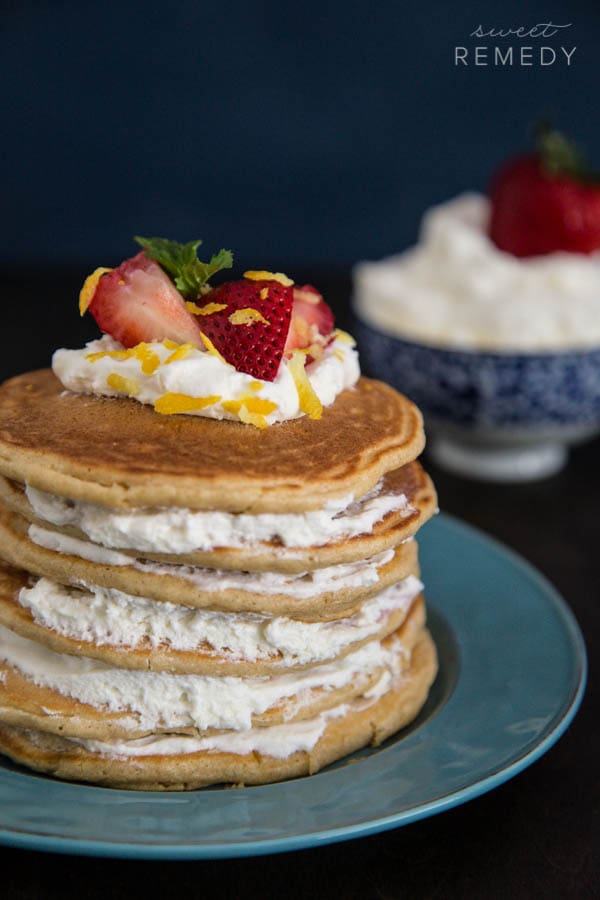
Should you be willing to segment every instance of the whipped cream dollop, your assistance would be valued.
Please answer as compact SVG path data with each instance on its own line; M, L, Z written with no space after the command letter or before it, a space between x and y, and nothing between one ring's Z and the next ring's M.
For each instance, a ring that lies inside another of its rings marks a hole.
M497 248L488 235L490 204L485 196L469 193L427 211L423 218L417 247L378 262L363 262L354 269L354 305L359 317L379 330L410 340L442 346L503 351L548 351L600 346L600 252L589 255L561 252L529 258L518 258Z
M274 410L263 414L267 424L289 420L303 415L299 393L287 359L283 359L274 382L264 381L239 371L220 357L196 348L188 348L182 358L173 358L177 352L163 342L149 342L139 357L133 354L126 358L104 355L125 350L122 345L106 334L101 339L90 342L81 350L58 349L54 354L52 364L54 372L65 388L73 392L115 397L127 395L144 404L154 405L161 397L174 394L192 398L215 398L204 408L186 410L187 414L239 421L239 415L224 405L249 397L275 405ZM355 384L360 374L358 354L350 337L339 332L320 358L306 366L306 376L323 407L331 405L339 393ZM147 365L148 354L154 354L159 362L156 368Z
M394 550L388 550L357 562L339 564L296 574L268 572L249 572L180 565L172 563L157 563L133 557L115 550L110 550L99 545L33 524L28 529L29 538L39 546L57 552L71 555L103 565L130 566L140 572L161 576L172 576L182 578L192 583L200 590L207 592L220 592L233 589L262 594L281 594L299 599L306 599L326 593L348 589L370 587L380 581L378 569L393 558Z
M120 669L97 660L60 654L0 626L0 657L37 685L45 686L94 707L111 711L138 714L129 724L148 730L194 728L202 731L208 729L231 729L239 731L251 728L253 715L262 713L285 700L299 695L298 702L301 706L307 692L315 688L336 689L351 683L360 675L368 674L383 666L389 669L399 668L402 661L402 647L396 640L388 647L375 640L342 658L329 663L289 674L259 677L217 677L194 675L174 675L166 673Z
M299 548L324 545L330 542L370 532L374 524L391 512L399 511L405 517L415 511L404 494L384 493L381 480L373 489L357 500L351 495L328 501L322 509L290 514L236 514L217 511L194 511L182 508L115 510L85 501L67 499L27 486L27 497L37 517L45 522L61 527L75 526L95 543L111 549L128 549L148 553L184 554L197 550L207 551L219 547L238 547L276 540L286 548Z
M407 611L424 586L415 576L408 576L363 603L355 616L324 622L307 622L282 616L272 617L255 613L224 613L212 610L189 608L167 602L159 602L130 595L118 590L89 585L86 590L61 585L41 577L33 587L21 589L18 602L29 610L37 623L60 634L99 646L106 645L168 647L180 650L208 652L229 659L254 661L275 656L277 665L285 666L304 665L333 658L352 644L378 633L393 611Z

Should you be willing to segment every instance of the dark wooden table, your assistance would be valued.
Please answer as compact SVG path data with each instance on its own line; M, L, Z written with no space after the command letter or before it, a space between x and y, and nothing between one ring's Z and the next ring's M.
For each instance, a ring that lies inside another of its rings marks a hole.
M600 441L594 441L573 451L568 467L555 478L529 485L501 486L464 481L428 466L439 491L441 508L489 532L523 555L552 581L572 608L586 638L590 667L587 691L579 713L567 732L547 754L517 777L486 795L440 815L380 835L295 853L239 860L158 863L71 857L0 848L0 897L15 900L46 898L124 900L134 898L259 897L265 900L272 898L341 898L345 900L391 900L395 898L533 898L600 898L600 749L598 669L600 654L600 526ZM90 323L78 321L74 297L85 271L68 273L6 274L0 281L10 332L0 361L2 377L47 364L52 347L78 344L95 333ZM330 276L314 281L327 290L345 324L348 276Z

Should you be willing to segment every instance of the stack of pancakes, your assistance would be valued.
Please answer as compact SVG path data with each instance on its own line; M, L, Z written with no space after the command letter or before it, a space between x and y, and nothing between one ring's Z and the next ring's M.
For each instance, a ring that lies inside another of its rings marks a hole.
M137 789L190 789L214 783L257 784L309 773L369 743L377 744L416 717L436 673L436 652L427 630L414 534L437 508L434 487L416 460L424 441L420 413L410 402L384 384L363 378L313 421L307 416L262 430L238 423L187 416L162 416L135 401L68 394L49 370L21 375L0 387L0 552L7 563L0 568L0 751L19 763L63 778Z

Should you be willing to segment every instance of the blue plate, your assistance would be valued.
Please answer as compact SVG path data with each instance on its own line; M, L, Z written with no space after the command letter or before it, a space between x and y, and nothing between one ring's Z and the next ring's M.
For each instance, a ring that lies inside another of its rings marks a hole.
M420 541L422 566L427 587L430 624L440 655L440 672L425 708L412 726L379 748L362 751L314 776L266 786L232 790L216 789L180 794L127 792L60 782L0 763L0 841L14 846L65 853L159 859L197 859L256 855L317 846L394 828L463 803L508 780L543 754L562 734L578 709L585 683L586 663L584 643L574 618L554 589L531 567L505 548L460 522L442 515L423 529Z

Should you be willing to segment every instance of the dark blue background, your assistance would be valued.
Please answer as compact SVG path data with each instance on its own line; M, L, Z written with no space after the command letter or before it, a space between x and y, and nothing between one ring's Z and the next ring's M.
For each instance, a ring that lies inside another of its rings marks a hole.
M414 241L422 209L462 190L484 188L497 162L527 144L529 124L547 110L600 161L598 38L600 34L600 5L581 2L415 2L270 2L176 3L24 1L1 5L0 83L4 92L3 139L3 226L0 261L4 266L113 265L134 252L133 233L157 234L185 240L203 236L209 252L225 245L254 266L346 266L357 259L388 254ZM492 45L577 46L570 69L563 62L544 68L454 66L454 46ZM469 38L475 26L530 25L547 20L574 24L555 37L535 40Z

